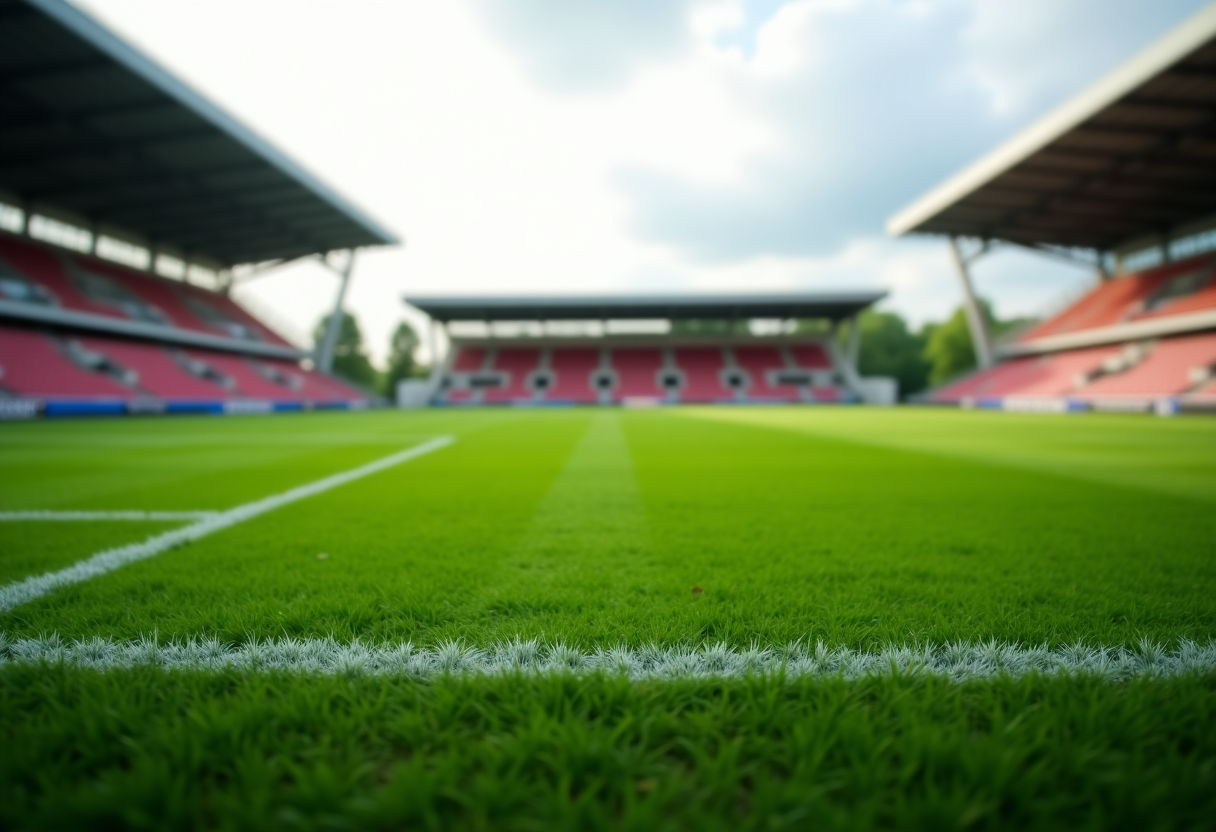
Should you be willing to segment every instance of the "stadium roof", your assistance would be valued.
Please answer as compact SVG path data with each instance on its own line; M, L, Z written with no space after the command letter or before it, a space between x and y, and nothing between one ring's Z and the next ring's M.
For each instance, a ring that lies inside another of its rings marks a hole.
M68 217L190 258L220 266L292 258L331 250L398 243L396 237L253 132L65 0L0 0L0 187L31 211Z
M788 294L619 297L614 296L407 297L404 301L439 321L507 321L673 319L826 318L836 320L850 317L884 297L886 291L861 291Z
M926 233L1003 240L1026 245L1051 245L1108 251L1127 249L1148 238L1174 237L1216 225L1216 6L1214 2L1123 66L892 217L886 228L891 234Z

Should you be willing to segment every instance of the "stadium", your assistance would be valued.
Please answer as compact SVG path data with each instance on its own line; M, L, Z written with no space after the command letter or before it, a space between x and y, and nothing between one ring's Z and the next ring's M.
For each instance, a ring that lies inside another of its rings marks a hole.
M92 16L63 0L0 0L0 745L0 827L16 829L642 829L1211 828L1216 812L1216 421L1216 5L1210 4L1114 70L890 218L887 234L930 236L949 246L976 366L908 401L893 378L866 373L862 322L889 293L856 287L780 292L406 294L399 300L428 319L430 370L400 383L395 403L335 372L341 318L365 251L402 245L400 237ZM1096 275L1089 290L1030 327L994 338L971 268L988 253L1013 247L1082 265ZM240 284L304 261L331 271L338 285L314 348L290 341L269 312L240 302Z

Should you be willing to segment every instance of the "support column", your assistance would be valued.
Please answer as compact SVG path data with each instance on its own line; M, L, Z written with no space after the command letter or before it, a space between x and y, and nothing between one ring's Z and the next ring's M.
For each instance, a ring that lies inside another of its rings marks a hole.
M964 298L964 310L972 337L977 363L981 370L993 366L993 353L986 320L978 301L974 293L967 260L962 255L957 237L950 237L950 246L959 277Z
M355 260L355 250L351 249L345 266L340 273L340 283L333 310L329 319L322 345L316 357L317 366L323 373L330 373L332 369L333 358L342 320L344 302Z
M427 333L432 377L437 371L439 366L438 349L438 331L439 323L433 318L429 318L427 324Z
M855 373L859 371L860 331L859 315L855 315L849 321L849 329L846 353L846 360Z

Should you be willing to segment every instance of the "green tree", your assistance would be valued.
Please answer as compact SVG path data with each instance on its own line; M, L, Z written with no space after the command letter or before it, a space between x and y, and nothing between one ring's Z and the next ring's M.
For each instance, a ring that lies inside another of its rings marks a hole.
M929 374L930 366L924 355L925 341L923 334L912 332L903 318L895 312L867 309L860 316L860 346L858 360L858 371L861 376L887 376L897 379L901 398L916 394L925 388ZM841 329L842 347L847 340L847 333Z
M947 321L937 324L926 324L922 333L924 340L923 356L930 366L928 378L930 385L936 386L975 368L977 364L972 337L963 308L959 307Z
M832 328L832 324L829 320L820 318L812 319L799 319L795 321L794 334L814 334L825 335L830 333Z
M973 342L963 307L960 306L946 322L934 325L927 325L923 332L925 344L923 355L930 365L929 384L935 386L976 368L977 364ZM1019 330L1037 322L1032 318L1016 318L1003 321L995 317L988 302L980 298L980 307L987 322L991 338L996 338Z
M334 374L368 390L374 390L378 385L378 374L364 350L362 333L355 317L347 312L343 312L343 317L340 325L334 353L332 369ZM318 352L324 340L330 316L326 315L317 325L314 331L314 343Z
M420 341L418 334L408 322L401 321L391 337L387 371L384 376L383 394L392 400L396 395L397 384L402 380L420 375L424 369L416 360L415 353Z

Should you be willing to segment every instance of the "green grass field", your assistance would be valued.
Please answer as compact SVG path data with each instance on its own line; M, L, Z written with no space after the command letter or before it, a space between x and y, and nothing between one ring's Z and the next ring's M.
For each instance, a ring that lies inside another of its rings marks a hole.
M1059 417L916 409L683 408L658 410L432 411L235 418L44 422L0 425L0 513L0 624L0 828L415 829L1216 828L1216 421L1094 415ZM149 554L138 545L209 520L72 519L15 512L215 512L227 524ZM240 508L447 436L452 444L245 517ZM96 572L62 572L102 552L141 552L98 559Z

